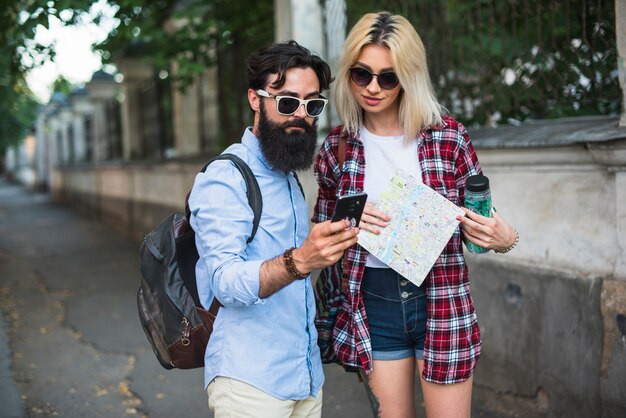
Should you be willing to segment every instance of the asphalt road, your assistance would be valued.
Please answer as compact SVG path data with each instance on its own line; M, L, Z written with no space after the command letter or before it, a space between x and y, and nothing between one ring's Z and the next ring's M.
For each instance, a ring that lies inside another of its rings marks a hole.
M95 219L90 219L64 206L51 202L47 195L33 193L0 179L0 320L0 418L52 416L69 417L210 417L203 388L202 370L164 370L158 363L139 324L135 299L139 278L138 249L136 245ZM339 366L325 366L325 379L323 417L359 418L371 416L365 392L355 375L346 373Z

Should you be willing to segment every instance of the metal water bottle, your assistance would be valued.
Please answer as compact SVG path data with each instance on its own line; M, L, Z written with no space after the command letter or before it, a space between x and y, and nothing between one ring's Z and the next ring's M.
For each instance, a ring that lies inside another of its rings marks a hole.
M474 175L469 177L468 178L466 184L464 206L473 212L486 217L491 217L491 196L489 184L489 180L486 176L480 175ZM488 252L489 250L481 247L465 239L466 246L470 252L479 254Z

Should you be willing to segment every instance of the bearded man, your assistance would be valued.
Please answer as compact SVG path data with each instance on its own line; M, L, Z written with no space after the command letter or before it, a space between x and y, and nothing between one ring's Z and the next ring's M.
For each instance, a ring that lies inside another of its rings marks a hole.
M259 184L263 200L263 209L257 233L251 242L247 243L253 223L253 213L248 203L244 179L230 160L218 160L209 165L205 172L197 175L189 200L192 226L196 233L196 242L200 257L195 270L200 301L207 310L214 296L224 305L219 311L205 355L205 386L208 396L208 404L215 417L321 417L323 373L314 323L315 313L314 295L310 280L310 272L338 262L344 250L357 242L358 228L348 228L348 221L316 223L309 232L308 208L293 172L311 167L315 153L317 119L328 102L320 95L331 83L330 68L323 60L295 42L289 41L261 49L247 59L249 104L254 113L254 125L245 130L240 143L231 146L223 152L237 155L249 165Z

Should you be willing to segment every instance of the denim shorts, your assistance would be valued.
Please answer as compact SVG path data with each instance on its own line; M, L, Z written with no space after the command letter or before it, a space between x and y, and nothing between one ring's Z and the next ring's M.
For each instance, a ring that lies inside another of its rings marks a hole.
M366 267L362 284L362 291L364 303L369 325L374 360L398 360L414 356L420 360L424 358L423 353L426 330L426 296L424 283L420 288L391 269Z

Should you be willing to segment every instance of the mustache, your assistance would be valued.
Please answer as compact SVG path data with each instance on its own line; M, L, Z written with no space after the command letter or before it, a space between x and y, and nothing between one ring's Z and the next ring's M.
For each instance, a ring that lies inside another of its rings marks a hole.
M302 128L306 130L311 129L312 125L308 123L303 119L296 119L289 121L278 124L281 129L291 128L290 127Z

